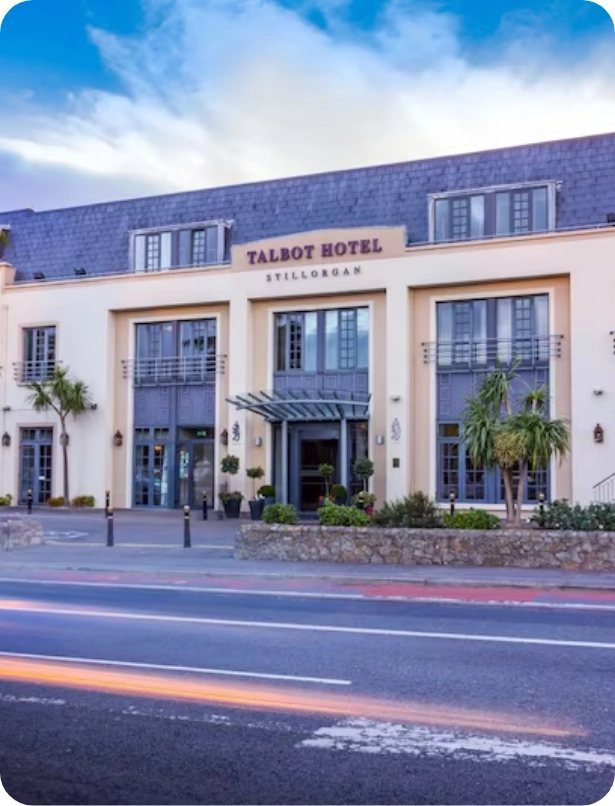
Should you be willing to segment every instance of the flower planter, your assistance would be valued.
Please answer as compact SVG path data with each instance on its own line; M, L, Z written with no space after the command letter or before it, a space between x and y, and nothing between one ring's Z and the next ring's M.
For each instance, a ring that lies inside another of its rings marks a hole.
M231 519L238 519L240 514L241 504L241 498L230 498L230 499L223 501L223 505L226 518Z
M251 518L254 521L259 521L261 520L265 504L265 499L257 499L255 500L250 500L249 503Z

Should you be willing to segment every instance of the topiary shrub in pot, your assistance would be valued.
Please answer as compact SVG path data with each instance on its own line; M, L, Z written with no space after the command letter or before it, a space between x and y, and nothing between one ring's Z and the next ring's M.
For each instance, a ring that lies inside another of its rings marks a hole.
M329 488L330 482L335 470L333 466L327 463L323 463L318 467L319 473L323 478L325 483L325 497L320 497L319 501L319 505L324 504L324 500L330 498L330 492Z
M243 494L240 492L225 492L220 494L219 497L223 505L226 517L230 519L235 519L239 518ZM228 455L221 460L221 471L232 476L237 475L239 468L239 461L238 457L232 455Z
M345 486L341 484L333 484L331 487L331 495L335 504L340 505L346 505L348 496L347 490Z
M247 468L246 473L253 483L253 496L249 503L250 511L252 520L260 520L261 518L265 503L263 498L259 498L256 493L255 484L256 486L256 480L262 478L264 475L263 467L258 466Z
M360 457L354 462L353 469L354 474L362 480L363 487L363 491L367 491L368 484L368 480L374 473L374 466L372 460L366 457Z
M260 487L258 491L258 496L264 500L264 505L267 506L271 505L275 503L275 487L269 484L265 484Z

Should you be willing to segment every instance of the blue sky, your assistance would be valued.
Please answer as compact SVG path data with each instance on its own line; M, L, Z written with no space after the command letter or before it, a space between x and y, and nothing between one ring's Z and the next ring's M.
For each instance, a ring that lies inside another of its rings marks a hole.
M42 208L428 156L615 130L615 93L608 78L615 64L615 30L605 10L585 0L554 0L542 4L491 0L259 0L32 0L11 10L0 32L0 209Z

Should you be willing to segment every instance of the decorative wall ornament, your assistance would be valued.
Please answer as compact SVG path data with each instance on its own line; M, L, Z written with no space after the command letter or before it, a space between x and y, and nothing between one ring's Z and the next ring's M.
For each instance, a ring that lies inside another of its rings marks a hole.
M240 442L241 436L239 421L235 421L232 427L232 442L236 443Z
M401 426L398 418L395 418L392 423L391 428L391 439L394 441L399 441L401 438Z

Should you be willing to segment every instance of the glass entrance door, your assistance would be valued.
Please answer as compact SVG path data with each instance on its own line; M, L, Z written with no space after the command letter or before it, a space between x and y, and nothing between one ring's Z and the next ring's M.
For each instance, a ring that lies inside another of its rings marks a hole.
M19 497L20 503L26 503L28 490L32 490L34 504L45 504L52 494L52 470L53 428L23 428L20 432L20 468Z
M212 508L215 504L214 497L214 441L209 439L191 439L180 442L177 455L177 481L175 507L181 507L188 505L192 508L201 508L203 501L203 494L207 494L208 506ZM180 429L180 438L185 436L194 429ZM195 429L195 433L201 433Z
M169 507L169 466L172 455L171 445L167 442L169 435L168 429L136 429L134 491L134 500L135 506L153 507Z
M318 507L319 497L325 494L325 482L319 471L320 464L331 464L334 468L334 473L330 480L330 484L336 483L339 476L338 458L339 454L339 438L317 438L311 435L302 436L300 442L299 463L299 510L303 512L315 511Z

